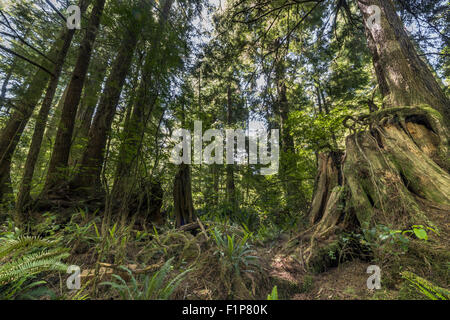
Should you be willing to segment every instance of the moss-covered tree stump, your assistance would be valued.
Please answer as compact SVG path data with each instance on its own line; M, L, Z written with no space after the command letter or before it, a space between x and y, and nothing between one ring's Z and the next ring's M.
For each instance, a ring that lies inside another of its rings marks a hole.
M331 248L339 248L339 240L337 236L340 232L361 232L368 241L371 236L368 231L376 225L385 225L397 230L406 230L414 225L421 225L435 229L439 235L434 244L448 247L448 215L450 211L450 181L449 132L440 114L435 110L427 106L417 106L385 109L373 114L359 117L364 126L347 137L345 154L336 159L336 154L320 156L319 173L310 214L311 228L301 236L309 242L307 248L302 251L303 258L310 267L317 270L324 270L332 261L328 258Z

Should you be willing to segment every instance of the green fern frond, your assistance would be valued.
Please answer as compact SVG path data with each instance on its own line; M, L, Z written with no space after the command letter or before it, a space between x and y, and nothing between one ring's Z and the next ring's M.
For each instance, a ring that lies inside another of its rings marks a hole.
M168 299L183 280L187 274L191 269L186 270L169 281L169 275L173 268L172 263L174 259L170 258L157 272L152 275L145 275L144 279L141 276L139 283L130 270L123 268L129 272L131 280L129 284L118 275L112 275L119 282L103 282L99 285L108 285L112 288L118 291L122 299L141 300L164 300ZM143 285L138 284L143 282Z
M57 247L58 242L36 237L31 237L23 236L19 238L11 240L0 240L0 287L6 288L9 298L19 291L22 286L26 281L43 272L54 271L63 271L67 270L67 266L61 261L69 256L68 249ZM1 297L3 292L0 292Z
M11 253L12 253L16 256L21 252L28 250L31 248L45 247L49 247L56 246L57 242L30 236L22 236L17 239L8 239L0 240L0 261L6 257Z
M23 277L27 278L45 271L63 271L67 270L67 265L61 263L61 260L68 257L69 253L62 253L44 258L50 254L47 252L34 254L22 258L18 260L12 261L0 267L0 284L4 285Z

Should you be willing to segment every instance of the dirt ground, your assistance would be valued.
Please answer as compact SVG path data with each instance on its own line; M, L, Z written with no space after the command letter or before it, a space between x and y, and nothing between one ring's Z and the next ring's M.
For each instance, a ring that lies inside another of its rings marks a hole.
M303 270L301 263L290 257L285 257L278 255L272 259L271 268L272 266L271 275L281 286L278 290L281 298L293 300L356 300L379 299L388 299L396 297L396 291L383 289L383 287L379 290L369 290L367 287L367 280L370 274L366 273L368 267L370 263L358 260L348 261L341 264L337 267L320 274L312 274ZM281 284L290 282L290 286L284 286ZM288 294L283 292L287 288Z

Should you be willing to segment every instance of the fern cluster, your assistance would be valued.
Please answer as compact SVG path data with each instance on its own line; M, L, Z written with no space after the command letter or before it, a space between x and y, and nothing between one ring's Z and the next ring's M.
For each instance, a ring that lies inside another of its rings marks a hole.
M108 285L119 292L122 299L127 300L168 300L174 291L184 279L187 274L191 271L190 269L186 270L170 280L168 276L173 268L172 263L175 258L170 258L161 268L161 269L152 275L146 275L137 281L132 272L132 271L124 267L121 268L129 274L131 280L129 285L124 279L118 275L111 275L119 282L104 282L100 285Z
M237 275L240 275L243 267L245 268L244 272L254 272L250 268L251 266L255 267L259 266L258 258L254 255L255 251L253 251L249 242L250 233L245 234L243 238L239 240L236 239L234 233L232 236L228 235L224 235L216 228L211 233L217 245L218 249L214 254L217 255L225 262L232 266Z
M0 289L0 296L9 297L19 290L26 281L43 272L54 271L63 271L67 270L67 266L60 261L70 256L66 248L57 247L57 242L33 237L28 237L24 236L16 239L0 239Z

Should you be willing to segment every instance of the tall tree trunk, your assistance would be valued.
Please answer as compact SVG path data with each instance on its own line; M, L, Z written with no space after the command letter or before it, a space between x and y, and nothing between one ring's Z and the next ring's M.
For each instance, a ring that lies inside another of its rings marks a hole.
M137 158L141 149L142 139L144 135L146 124L151 114L158 95L158 81L159 76L155 71L154 66L163 64L162 57L159 59L160 49L160 39L164 32L167 20L174 0L165 0L162 6L160 20L158 28L154 32L150 50L146 58L141 74L141 80L137 90L135 99L133 102L133 110L128 122L126 120L122 135L122 140L119 149L118 161L115 174L115 179L112 193L120 197L129 193L132 186L132 181L130 181L131 173L137 166ZM126 205L122 198L117 198L125 207Z
M69 167L75 167L81 159L82 154L86 148L89 132L93 118L95 109L99 100L105 76L108 66L108 59L104 56L99 54L92 62L90 66L90 74L86 82L82 98L77 113L73 136L73 145L70 151L69 162Z
M107 138L109 134L116 109L126 77L130 68L141 30L142 22L133 21L132 25L128 27L107 81L95 116L89 134L88 144L83 154L79 171L74 179L73 184L76 188L80 188L89 193L102 189L100 181L100 175L102 168Z
M219 167L217 164L213 164L211 165L210 165L213 177L213 181L212 200L212 204L214 208L217 208L219 204L219 194L220 176Z
M0 202L9 205L14 204L14 200L13 189L11 182L11 157L10 159L6 159L2 161L2 165L0 168L0 195L2 196L1 200L3 200Z
M57 127L60 120L62 109L64 105L64 102L67 96L68 90L68 85L67 83L62 94L61 95L52 115L50 121L49 119L49 124L46 129L44 136L44 141L48 142L47 146L50 150L50 152L53 146L56 135Z
M16 205L17 217L19 223L23 222L23 212L24 206L30 201L30 193L32 180L36 164L41 147L43 137L47 122L49 112L52 104L66 56L68 52L74 35L75 29L70 30L58 55L53 73L54 75L50 80L42 105L37 118L35 128L25 166L24 173L21 184Z
M54 147L48 170L46 182L44 188L44 193L46 193L67 179L67 169L68 161L72 139L75 118L89 64L91 58L92 50L98 31L102 14L106 0L96 0L95 2L87 28L86 34L81 44L76 64L72 76L62 112Z
M235 186L234 171L234 163L232 164L226 164L226 182L227 202L230 207L232 215L236 214L237 208L237 203ZM227 124L230 128L234 124L233 113L233 109L232 88L230 82L227 89ZM233 147L234 149L234 142Z
M1 90L0 95L0 105L3 106L3 103L5 99L7 90L7 87L12 76L14 67L12 66L9 70L5 77L4 81L3 81Z
M426 104L440 112L446 120L448 126L450 119L450 102L426 64L418 55L413 43L409 38L391 0L358 0L358 5L363 15L368 41L368 46L372 54L375 69L379 84L380 90L384 97L384 104L388 107L411 106ZM378 19L372 20L375 14L372 6L377 6L382 12L378 23Z
M35 168L34 176L41 184L45 182L46 173L48 168L48 159L50 158L52 149L54 144L54 140L56 135L57 126L60 118L61 112L67 92L68 87L66 84L63 91L58 100L57 104L53 110L54 110L50 118L46 129L44 135L41 147L41 152L39 153L37 162Z
M19 102L15 105L15 109L8 120L0 135L0 202L3 197L5 191L10 189L4 185L10 178L10 165L12 157L25 127L29 120L33 112L35 107L39 101L46 86L49 80L50 75L39 68L34 75L26 85L26 89L23 96L19 97ZM55 59L65 40L69 35L69 30L64 30L55 42L48 55L51 59ZM42 58L41 65L51 69L52 67L47 59Z
M190 223L194 221L194 210L192 197L191 180L190 166L185 164L181 164L177 173L175 177L174 184L173 192L174 204L174 211L176 219L176 228L186 224Z
M279 175L286 200L286 208L288 213L302 209L306 205L307 201L301 193L300 186L296 183L295 179L297 163L295 157L295 148L294 141L288 126L288 121L290 108L287 96L286 78L286 73L284 61L277 62L275 78L276 78L277 100L275 101L274 112L278 116L278 120L280 128L281 146L280 170ZM318 94L319 110L322 112L323 97ZM319 91L318 87L315 88Z
M45 89L50 77L48 73L40 69L38 69L28 82L24 94L17 100L19 101L15 106L15 110L0 134L0 202L3 197L3 190L8 190L3 187L2 183L5 183L10 175L10 163L13 155L24 129L30 118ZM61 32L47 55L52 61L56 60L66 38L71 37L70 30L65 27ZM51 70L53 67L48 59L42 58L41 65ZM88 1L80 0L81 13L86 10Z
M319 90L319 88L316 84L315 89L316 87L316 93L319 110L319 113L322 113L323 112L322 101L321 96Z
M16 60L14 60L5 77L3 81L2 86L0 92L0 108L2 108L6 106L5 101L6 103L6 96L7 88L9 84L9 82L13 74L14 68L15 68Z
M7 88L16 66L17 61L19 58L15 56L13 59L12 64L9 69L7 74L3 82L0 95L0 108L5 107L6 107L5 113L9 113L9 111L11 107L11 105L6 106L6 96ZM30 32L30 28L29 27L25 30L24 34L24 38L26 38Z
M381 91L384 95L386 108L363 116L358 120L367 122L368 128L347 137L345 155L334 158L321 155L318 180L313 201L310 220L314 225L303 234L303 238L309 240L307 247L301 249L304 259L311 268L322 272L339 261L330 259L330 252L342 252L346 244L336 236L340 233L360 233L368 243L377 242L382 235L375 228L380 225L388 226L392 230L408 230L418 225L435 229L441 235L428 234L434 240L425 242L411 238L408 247L408 255L413 255L419 265L423 259L431 269L434 261L448 261L448 253L443 242L447 241L450 230L445 220L450 210L450 171L448 115L448 101L427 66L418 56L390 0L359 0L358 5L363 13L368 35L368 45L374 57L374 63ZM368 8L372 5L378 6L381 12L380 23L368 19L376 12Z

